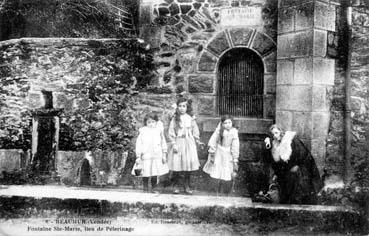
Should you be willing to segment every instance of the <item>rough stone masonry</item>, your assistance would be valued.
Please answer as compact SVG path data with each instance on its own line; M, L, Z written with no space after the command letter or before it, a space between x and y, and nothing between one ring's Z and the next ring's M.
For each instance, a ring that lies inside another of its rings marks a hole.
M223 55L232 50L244 47L259 56L263 64L263 117L236 117L236 125L240 127L241 145L241 161L255 162L259 160L263 142L268 126L275 121L288 129L296 130L311 150L322 172L342 178L343 160L345 96L344 72L339 59L331 50L339 49L342 6L339 1L315 0L297 2L285 0L277 1L268 0L238 1L204 0L163 0L161 1L143 1L140 7L140 35L156 49L155 60L159 68L156 78L148 89L148 93L140 93L137 102L138 117L149 110L159 111L166 125L172 112L171 107L177 95L185 93L193 99L195 111L202 134L201 138L205 143L218 122L218 67ZM53 91L56 107L71 109L81 101L65 95L63 91L73 88L66 85L85 75L94 65L92 59L96 56L86 40L72 39L24 39L3 42L0 72L7 93L5 99L10 108L0 112L12 114L16 121L25 122L21 115L25 109L41 107L43 102L40 90L45 89ZM368 144L368 94L367 88L368 66L367 62L368 6L360 1L356 1L353 12L352 93L352 142L354 174L361 180L365 180L367 164ZM233 22L229 17L233 14L237 14L250 20ZM102 47L109 47L113 40L102 40ZM206 160L206 151L200 151L202 161ZM5 83L9 80L15 79L17 83ZM248 9L243 15L237 10Z

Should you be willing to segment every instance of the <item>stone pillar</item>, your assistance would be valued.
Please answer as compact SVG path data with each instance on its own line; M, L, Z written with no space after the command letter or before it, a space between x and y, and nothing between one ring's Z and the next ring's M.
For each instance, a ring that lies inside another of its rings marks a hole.
M33 112L32 137L32 142L31 163L33 171L38 174L43 175L54 174L56 167L55 165L56 153L58 151L59 137L59 116L62 110L63 109L39 109Z
M284 129L297 131L301 139L311 151L316 160L318 166L321 171L323 167L326 150L326 143L329 125L330 107L330 95L333 88L334 82L335 60L327 57L327 37L328 31L335 31L336 9L338 4L332 1L326 0L307 0L301 1L279 0L278 19L277 62L276 107L276 123L281 125Z

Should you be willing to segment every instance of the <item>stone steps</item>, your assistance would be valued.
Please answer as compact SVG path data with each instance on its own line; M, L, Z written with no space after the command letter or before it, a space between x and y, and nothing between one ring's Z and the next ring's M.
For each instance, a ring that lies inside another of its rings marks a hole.
M120 189L114 190L58 186L4 186L0 186L0 218L57 217L118 217L148 219L163 219L195 221L206 224L248 225L253 224L260 228L267 227L275 231L293 227L304 231L307 229L311 232L355 233L360 232L364 225L364 220L357 211L346 207L331 206L289 205L281 205L254 203L248 198L218 196L160 194L142 193L141 191Z

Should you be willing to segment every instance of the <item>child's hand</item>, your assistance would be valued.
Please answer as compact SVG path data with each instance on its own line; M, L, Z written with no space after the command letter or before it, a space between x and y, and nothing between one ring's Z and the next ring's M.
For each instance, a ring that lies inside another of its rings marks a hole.
M173 147L173 153L178 153L178 148L176 144L174 144Z
M200 149L204 149L205 147L205 143L204 143L200 141L198 141L198 144Z
M162 159L162 163L165 164L167 163L167 159L166 154L164 151Z
M277 180L277 176L275 175L273 175L272 180L272 182L276 182Z
M291 172L296 173L298 171L299 167L297 165L293 166L290 170Z
M268 138L264 138L266 139L264 140L266 148L269 149L271 148L271 142L269 137L266 137Z
M214 164L214 161L215 153L209 153L210 159L210 163L213 164Z
M238 163L233 162L235 163L233 163L233 168L234 172L238 172L239 166L238 168Z
M234 170L231 175L231 176L233 180L237 177L237 174Z

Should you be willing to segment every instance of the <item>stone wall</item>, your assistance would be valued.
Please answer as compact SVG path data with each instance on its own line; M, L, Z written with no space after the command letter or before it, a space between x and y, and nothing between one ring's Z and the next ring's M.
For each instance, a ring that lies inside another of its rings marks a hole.
M3 105L0 114L3 123L12 123L21 128L15 136L22 137L22 129L31 129L31 123L22 123L22 120L31 119L28 111L44 107L46 101L42 91L45 90L51 92L53 101L53 108L58 109L64 109L60 119L63 125L63 118L70 111L80 106L84 106L86 102L75 96L76 92L80 87L78 82L80 78L98 76L106 70L100 63L105 60L112 63L116 60L110 56L109 52L114 49L119 40L110 39L94 40L82 39L32 38L16 39L0 42L1 54L1 60L2 94L1 101ZM103 153L93 153L91 158L95 160L91 166L92 170L91 181L96 185L116 184L129 185L135 184L130 172L135 158L130 155L127 160L122 159L122 155L118 153ZM157 111L167 128L174 111L171 106L175 101L175 94L153 94L140 92L135 98L135 111L138 128L142 125L143 116L149 111ZM86 156L84 152L69 152L66 145L61 151L57 152L56 164L58 173L63 184L77 185L80 180L78 175L81 164ZM246 159L254 158L254 152L260 149L261 145L250 142L242 145L241 158ZM208 178L200 171L195 177L196 189L209 190ZM207 160L207 150L199 150L202 164ZM244 188L244 178L242 175L237 183L240 189ZM210 133L202 133L202 141L207 143ZM201 129L203 125L199 122ZM60 138L64 138L61 133Z
M179 95L190 97L200 130L200 140L206 144L219 121L217 105L218 81L217 73L219 62L224 54L233 49L242 48L249 49L260 57L263 65L263 82L264 86L263 97L263 112L262 117L236 117L234 125L239 128L240 140L240 171L235 183L237 194L247 194L246 186L252 176L250 171L258 167L257 163L262 157L263 142L269 126L273 123L275 116L276 51L277 27L277 1L272 0L234 1L212 0L166 0L152 1L148 0L141 3L139 23L140 27L140 37L149 43L155 50L155 60L158 67L157 79L148 90L148 94L141 94L139 102L142 108L158 111L161 115L166 128L174 111L171 106ZM241 11L247 9L254 9L261 15L252 21L238 19L234 17L226 22L222 15L225 15L224 11ZM194 177L194 188L209 191L213 191L210 177L200 170ZM198 151L201 165L207 160L207 148Z
M262 60L264 68L264 109L262 118L254 118L240 117L235 119L235 124L239 129L241 141L241 160L254 161L260 159L259 151L262 147L262 140L272 122L275 117L276 42L277 30L277 1L267 0L240 1L202 0L161 0L159 1L143 1L140 7L140 36L148 42L156 49L155 60L159 67L156 84L152 84L150 92L140 103L145 105L148 109L160 110L164 107L170 108L170 103L174 103L177 95L184 95L190 97L193 101L193 107L200 129L202 141L206 143L219 121L217 107L217 73L219 60L228 51L235 48L248 48L257 54ZM243 21L227 23L232 25L225 25L224 20L221 19L222 13L225 9L241 10L249 7L257 9L260 13L260 18L253 22ZM168 122L173 111L169 109L165 111L165 122ZM168 102L164 104L156 103L160 96L166 96ZM206 150L200 150L200 159L206 160L207 156ZM167 95L154 95L160 93L167 93Z
M20 170L25 168L29 160L29 153L25 152L21 150L13 149L0 149L0 175L3 171L7 172L11 172Z
M277 13L276 8L277 1L233 1L232 6L230 1L213 0L209 1L182 1L162 0L153 4L151 0L141 5L140 26L140 35L157 50L155 60L160 67L158 71L158 86L167 88L167 92L188 93L194 100L195 113L199 116L217 116L216 102L217 90L217 64L222 55L231 49L240 47L249 48L254 51L263 59L264 69L264 104L265 110L262 118L274 118L275 88L274 90L276 66L275 62ZM245 7L256 7L261 13L260 21L252 25L244 23L230 27L224 25L220 18L222 9L245 9Z
M344 119L345 113L345 61L347 57L345 53L345 34L343 10L340 1L316 0L300 2L280 1L278 7L275 1L196 1L164 0L162 1L145 1L141 7L140 26L141 37L146 38L157 51L156 60L160 67L157 81L161 89L165 87L167 92L186 93L193 98L204 140L212 130L217 120L208 118L216 116L216 101L217 92L216 73L218 61L225 52L234 47L250 46L261 55L266 69L265 73L266 97L270 96L272 109L263 118L272 118L286 128L296 130L305 143L311 150L318 163L322 175L341 181L344 175L345 143ZM357 171L359 167L363 169L366 150L363 141L367 133L365 122L367 105L365 92L366 60L365 38L367 27L365 1L356 1L353 15L354 33L353 31L354 47L352 62L352 93L353 165L356 169L351 172L355 175L362 175L365 171ZM221 9L229 7L248 7L253 5L261 6L263 10L263 22L257 25L240 27L236 26L224 28L221 21ZM255 141L243 140L243 151L257 160L257 149L248 149L253 145L261 147L256 138L245 135ZM248 120L245 122L237 121L238 127L263 127L263 123L252 123ZM273 50L273 43L269 44L268 39L277 42L278 34L278 57ZM266 37L258 47L254 36ZM255 131L242 130L241 133L249 134ZM252 29L258 33L250 37ZM263 58L264 49L269 57ZM278 28L276 25L278 11Z
M113 39L92 40L84 39L50 38L24 38L14 40L4 41L0 43L1 50L0 65L0 72L3 84L2 89L7 92L2 100L6 102L9 106L9 112L13 109L18 110L42 108L45 104L45 100L41 92L42 90L51 91L53 95L53 102L54 108L63 108L70 111L77 102L72 95L78 90L78 83L79 79L85 76L93 76L93 68L97 66L92 58L109 58L109 53L105 52L109 47L113 47L118 41ZM20 94L12 94L21 91L24 93ZM10 105L17 104L19 108Z
M276 122L286 129L297 131L300 137L312 153L322 174L325 165L326 147L330 117L330 113L331 95L334 87L335 71L335 60L328 52L328 36L336 32L336 22L337 12L340 8L338 1L315 0L302 2L282 0L279 5L278 24L277 68L276 107Z
M3 1L0 11L0 40L5 40L26 37L75 37L100 38L117 37L123 33L119 28L119 24L115 20L115 9L110 7L110 2L116 6L120 6L125 4L129 6L134 5L132 0L119 1L73 1L57 0L53 1L41 0L32 1L28 0L13 0L11 1Z
M1 92L0 102L2 105L0 116L2 123L13 124L19 128L18 133L12 134L15 141L22 138L23 132L21 128L30 126L30 117L29 110L45 107L45 99L42 93L43 89L52 93L53 105L54 108L62 108L66 113L79 106L83 106L85 101L75 97L76 92L80 89L78 82L81 78L97 76L104 72L104 65L100 62L105 61L114 61L116 58L111 58L109 50L113 50L119 41L113 39L91 40L85 39L49 38L25 38L0 42L0 60ZM6 130L2 130L2 137L8 135Z
M85 159L89 164L89 175L90 177L88 181L92 186L104 186L108 185L115 186L122 183L129 184L133 184L133 177L126 173L132 166L132 161L128 160L128 152L118 152L104 151L84 152L58 151L56 154L55 166L56 164L57 178L61 184L78 186L79 185L88 185L81 183L82 175L82 163ZM10 184L19 181L24 183L28 183L26 178L21 179L21 176L27 176L26 170L30 160L30 153L15 149L0 149L0 181L1 183L9 181ZM19 177L20 179L6 179L13 174L18 173L17 177ZM127 163L129 167L126 166Z
M76 108L87 105L85 101L75 96L80 87L79 80L82 78L92 78L106 72L105 62L114 63L125 63L117 58L112 58L111 53L121 40L111 39L92 40L84 39L50 38L24 38L22 39L4 41L0 42L0 46L1 50L0 55L1 95L0 97L1 109L0 113L1 127L7 127L1 129L1 137L14 142L15 143L24 141L26 132L28 135L32 129L31 116L30 111L44 107L46 102L43 91L49 91L52 96L52 103L54 108L63 110L60 121L64 124L64 119L68 113ZM26 150L31 148L29 140L20 147ZM4 155L5 161L15 155ZM76 183L72 174L71 176L72 180L66 182ZM7 164L2 162L1 167L7 168ZM63 145L63 150L68 150L68 146ZM111 181L116 182L118 177ZM109 169L113 168L109 163ZM63 139L62 133L59 137ZM116 158L113 154L111 158ZM75 163L72 161L67 164ZM14 161L19 159L14 158Z
M351 138L352 158L347 180L353 180L355 183L368 185L367 180L366 182L369 162L367 158L368 154L367 142L368 138L368 94L367 90L368 84L369 69L368 60L368 43L366 39L368 37L369 7L365 2L358 1L353 4L352 21L352 36L351 34L352 46L351 61L349 62L351 66ZM332 96L330 125L327 143L327 154L325 164L326 175L332 177L332 181L341 181L344 179L345 169L349 167L345 165L345 126L346 98L345 63L347 63L347 42L348 32L345 23L346 14L341 8L340 15L336 20L336 25L339 33L335 36L338 38L336 67L335 84Z
M352 156L353 176L355 181L359 184L369 187L369 147L368 145L369 135L369 71L369 4L365 1L356 1L353 6L352 19L352 48L351 71L351 96L352 138Z
M328 44L328 53L330 53L329 49L332 49L333 54L329 54L335 59L335 73L333 90L331 95L330 112L330 120L326 148L325 169L324 167L325 175L329 177L326 179L327 185L329 182L342 185L344 169L345 141L345 101L346 97L345 84L345 66L347 62L347 30L345 24L345 16L343 7L337 8L336 25L337 33L329 36L328 39L332 38Z
M116 185L121 183L126 163L127 163L128 153L120 152L101 151L89 152L78 152L58 151L56 157L56 167L58 175L60 178L61 183L68 185L85 185L81 181L81 173L83 172L82 167L82 163L85 158L88 162L90 167L90 176L89 183L94 186Z

